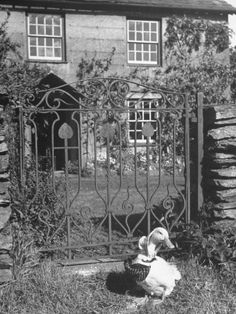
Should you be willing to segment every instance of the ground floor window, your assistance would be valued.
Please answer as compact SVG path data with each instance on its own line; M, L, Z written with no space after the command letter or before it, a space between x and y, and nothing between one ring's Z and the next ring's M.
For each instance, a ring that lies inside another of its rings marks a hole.
M144 98L134 98L127 100L129 109L128 116L128 125L129 129L128 132L129 142L133 142L136 141L141 143L145 143L148 135L153 142L156 137L157 124L157 120L159 116L158 109L158 98Z

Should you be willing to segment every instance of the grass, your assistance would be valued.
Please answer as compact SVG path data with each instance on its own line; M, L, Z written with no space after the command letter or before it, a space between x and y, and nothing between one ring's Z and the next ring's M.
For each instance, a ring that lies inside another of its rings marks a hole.
M161 184L159 184L159 175L150 175L148 183L149 188L147 192L147 177L139 174L135 180L134 174L123 175L121 179L117 174L113 173L108 183L106 175L97 177L96 182L94 176L88 177L81 177L78 182L78 175L72 174L68 176L68 187L65 182L65 175L60 173L56 177L56 193L59 200L55 206L59 212L66 208L66 203L69 198L71 214L70 227L70 241L72 246L80 248L73 251L73 258L103 256L108 254L108 249L112 250L112 255L121 255L132 252L133 248L133 244L122 243L128 240L137 242L137 238L147 233L148 218L145 206L152 195L151 203L153 212L158 219L162 219L167 212L160 203L169 196L172 196L175 203L174 214L170 213L169 224L173 221L185 204L178 194L176 189L173 185L173 177L166 175L161 176ZM59 232L53 236L49 245L61 247L67 245L67 223L61 224L65 216L63 215L54 225L41 224L45 230L44 234L47 234L48 228L54 230L59 226ZM176 183L177 187L181 192L184 188L184 178L180 176L176 176ZM157 226L157 221L152 212L149 219L152 221L151 229ZM106 245L100 245L112 241L120 242L118 244ZM108 212L112 213L111 221L107 216ZM85 250L79 247L88 245ZM93 248L89 247L90 244L95 246ZM169 210L170 204L166 204ZM68 191L68 198L65 196ZM50 235L55 233L50 232ZM58 252L55 253L59 256Z
M173 177L165 175L166 176L161 175L161 183L158 188L159 179L159 175L151 175L149 178L149 190L147 193L147 179L144 175L138 175L136 185L135 182L134 175L130 174L122 177L122 182L120 177L114 174L113 174L108 182L106 176L100 176L97 180L97 191L95 187L95 178L91 177L81 178L80 185L78 187L78 177L75 175L70 175L68 179L69 191L69 195L71 210L76 212L80 211L83 207L90 208L93 217L102 217L106 212L105 205L107 202L107 195L109 192L109 197L112 202L111 210L118 215L125 215L129 213L130 209L125 208L122 206L124 201L128 200L128 201L133 207L133 213L141 213L144 211L145 203L144 199L147 200L147 194L148 192L150 197L153 193L153 201L157 204L165 198L169 192L172 197L178 197L178 193L173 185ZM65 205L65 195L66 191L64 183L64 177L63 175L57 179L59 183L57 186L58 187L57 194L61 201L61 203ZM175 179L179 190L182 190L184 186L184 178L179 176Z
M123 272L114 271L109 273L101 272L95 275L84 277L78 274L69 274L62 268L58 268L51 263L43 263L38 269L33 271L29 277L11 283L1 290L0 311L1 314L96 314L124 314L128 313L149 314L155 313L164 314L232 314L236 313L236 282L233 276L227 276L211 267L199 265L196 260L182 261L177 263L182 276L171 295L166 298L164 302L155 308L151 301L136 306L143 298L143 296L130 296L126 292L135 286L131 279Z

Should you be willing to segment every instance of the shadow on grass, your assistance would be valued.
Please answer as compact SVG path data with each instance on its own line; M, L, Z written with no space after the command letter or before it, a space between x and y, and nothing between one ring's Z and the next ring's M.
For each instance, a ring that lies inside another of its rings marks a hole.
M123 227L128 230L129 227L132 230L137 224L137 227L134 232L133 236L136 237L143 236L141 235L147 234L147 217L146 213L144 219L143 217L144 215L140 213L135 213L130 216L129 216L127 220L127 215L119 214L115 215L116 219L112 218L112 230L119 233L120 234L125 234ZM101 224L102 219L103 218L92 218L94 225L99 225L100 222ZM108 217L103 223L104 230L108 231L109 227L108 222L109 224Z
M112 231L125 235L124 229L128 230L133 230L133 237L140 237L148 234L148 211L144 211L141 213L131 213L130 215L121 213L114 213L115 218L112 218ZM173 207L172 209L168 208L164 208L163 204L161 203L157 205L153 205L152 212L150 213L151 217L150 222L151 226L150 227L152 231L155 228L160 226L160 220L164 225L167 224L167 219L170 226L177 220L183 210L184 206L183 200L179 198L172 198L170 202ZM98 217L94 217L90 220L92 220L94 225L98 225L102 222L103 218ZM103 221L103 226L104 230L108 231L109 227L109 222L108 218ZM183 211L182 216L185 215Z
M137 286L136 282L134 280L130 275L125 272L114 272L116 271L109 273L106 280L106 286L108 290L114 293L120 294L122 295L126 295L138 297L142 297L145 295L143 290L138 289Z

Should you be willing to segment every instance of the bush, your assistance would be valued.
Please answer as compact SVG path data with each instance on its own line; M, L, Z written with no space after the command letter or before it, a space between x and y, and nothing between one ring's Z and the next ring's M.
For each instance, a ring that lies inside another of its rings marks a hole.
M181 254L186 255L189 257L194 256L198 259L200 263L211 265L215 265L228 271L233 275L235 273L236 265L236 227L226 228L224 229L220 226L216 224L212 224L208 226L203 226L201 227L197 224L193 224L188 225L180 224L179 227L179 232L176 241L178 246L181 251Z
M165 49L166 57L166 67L161 71L157 71L153 84L169 89L176 90L190 94L194 103L196 102L195 95L200 91L204 93L204 103L212 103L223 102L230 99L229 87L235 80L235 64L228 54L229 37L232 32L226 23L218 22L206 21L199 19L195 19L185 16L181 17L173 16L167 20ZM230 51L232 57L233 51Z

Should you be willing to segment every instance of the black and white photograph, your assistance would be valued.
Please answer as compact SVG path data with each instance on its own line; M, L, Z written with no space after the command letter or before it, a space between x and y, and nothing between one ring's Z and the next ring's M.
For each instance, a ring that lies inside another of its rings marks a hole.
M0 314L236 314L236 0L0 0Z

